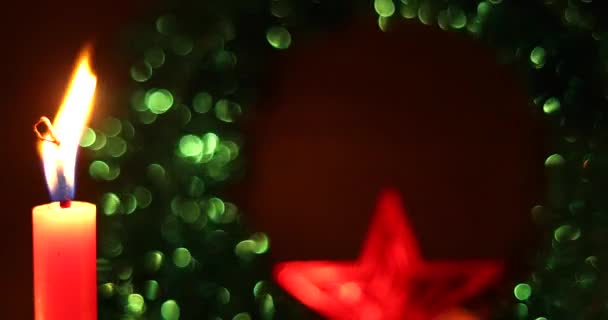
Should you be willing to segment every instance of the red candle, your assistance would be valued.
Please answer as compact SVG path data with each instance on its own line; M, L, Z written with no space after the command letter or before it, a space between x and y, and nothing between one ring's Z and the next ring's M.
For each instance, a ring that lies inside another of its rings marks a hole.
M44 116L34 129L40 140L39 148L43 159L45 175L53 203L36 206L32 211L33 230L34 280L35 320L93 320L97 319L96 250L96 207L92 204L83 202L73 201L75 162L80 139L90 113L97 79L90 69L87 50L80 57L63 103L52 124ZM38 124L46 125L46 130L42 130Z

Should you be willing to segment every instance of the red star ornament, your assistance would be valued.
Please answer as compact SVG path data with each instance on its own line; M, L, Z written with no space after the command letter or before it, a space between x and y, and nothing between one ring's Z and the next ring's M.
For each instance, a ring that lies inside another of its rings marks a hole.
M404 213L399 194L393 190L388 190L381 193L368 235L361 254L358 260L349 262L315 261L297 261L280 263L274 267L274 278L288 292L307 306L330 319L341 320L431 320L443 312L478 294L498 278L502 270L502 264L495 261L477 260L463 261L425 261L420 254L416 240Z

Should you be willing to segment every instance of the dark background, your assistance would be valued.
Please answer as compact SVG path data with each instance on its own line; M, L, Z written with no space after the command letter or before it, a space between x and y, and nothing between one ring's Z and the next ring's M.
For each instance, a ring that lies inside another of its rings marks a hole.
M527 111L527 100L518 82L507 69L496 65L493 54L463 36L430 31L429 27L413 26L382 35L370 22L321 37L317 43L298 44L297 37L288 53L277 53L272 71L277 77L265 85L265 97L246 123L252 138L246 148L252 162L247 180L235 189L247 212L247 222L271 235L273 259L349 259L357 256L378 191L388 184L401 189L424 253L431 258L497 257L507 259L520 269L522 248L530 248L529 208L539 196L542 163L537 152L542 133ZM2 91L4 116L0 129L4 138L2 190L5 198L3 230L0 234L0 273L3 277L2 319L32 319L31 207L48 201L31 126L40 115L53 116L62 98L77 53L85 42L93 40L95 45L112 45L126 23L147 12L143 2L109 0L101 2L63 0L51 2L13 4L2 19L3 43L1 60L3 64ZM95 62L100 82L94 118L100 118L112 107L104 106L104 100L129 70L124 61L106 57ZM78 194L82 200L95 192L81 165Z

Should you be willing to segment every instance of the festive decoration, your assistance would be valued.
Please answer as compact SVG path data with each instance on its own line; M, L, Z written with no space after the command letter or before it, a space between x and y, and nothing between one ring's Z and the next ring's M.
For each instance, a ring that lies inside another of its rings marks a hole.
M305 304L331 319L345 319L394 320L402 319L428 320L469 298L475 295L495 281L501 270L500 264L492 261L443 262L425 261L421 256L413 233L407 222L397 191L384 191L381 195L360 258L355 262L330 262L326 261L288 262L275 266L275 279L289 292Z
M90 69L88 52L84 51L78 62L69 88L52 126L47 119L48 132L42 133L35 127L41 141L39 145L44 164L46 179L53 203L35 207L32 214L33 228L34 292L35 320L58 320L63 319L92 320L97 318L96 273L96 208L93 204L82 202L72 202L74 194L76 156L81 135L86 126L92 106L97 79Z
M550 151L545 162L547 174L547 199L531 209L532 217L544 231L539 233L543 245L532 263L534 271L514 287L513 296L502 303L495 317L509 319L600 319L608 317L606 281L608 202L605 193L608 188L607 103L606 96L608 32L600 1L468 1L421 0L327 1L264 0L240 1L214 0L198 1L178 0L159 6L166 11L156 19L137 26L128 33L132 66L129 72L135 87L116 105L124 109L130 104L128 119L109 118L97 128L86 130L82 143L97 156L88 169L93 178L108 182L108 191L101 198L99 277L100 283L100 316L104 319L134 318L191 319L221 317L225 319L273 318L298 318L281 294L269 289L267 274L255 258L268 250L268 239L263 233L246 233L241 227L237 206L219 196L225 182L242 173L241 138L235 125L243 114L251 112L257 88L275 49L282 54L316 32L331 29L338 22L349 20L361 13L376 13L380 30L390 33L391 25L404 18L447 30L464 32L495 48L498 62L508 63L525 75L531 98L530 113L544 116L548 122Z

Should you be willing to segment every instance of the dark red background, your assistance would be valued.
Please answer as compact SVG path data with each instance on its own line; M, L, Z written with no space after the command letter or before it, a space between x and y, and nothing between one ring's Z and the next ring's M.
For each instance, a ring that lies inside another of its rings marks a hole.
M528 209L539 194L540 163L533 151L541 134L527 116L526 101L519 84L506 69L495 65L494 55L461 36L430 31L428 27L415 26L389 35L379 34L371 24L336 35L328 34L308 47L296 38L289 54L279 53L274 61L277 78L268 83L266 96L248 124L252 139L246 148L252 160L248 178L239 193L247 212L246 220L272 237L272 253L275 260L354 258L358 251L378 190L389 183L402 191L425 254L436 258L482 256L506 258L516 261L529 239ZM31 126L40 115L53 115L61 100L77 51L87 41L94 40L97 44L112 43L126 22L146 12L148 4L111 0L99 2L63 0L33 4L24 2L15 3L5 11L1 24L3 47L1 51L3 113L1 131L4 138L2 189L5 201L0 236L0 274L3 278L2 318L29 319L33 318L31 262L31 207L48 201ZM103 95L112 95L105 88L128 71L127 67L111 61L96 61L101 90L97 104L103 106ZM81 167L79 194L85 197L93 190L85 172Z

